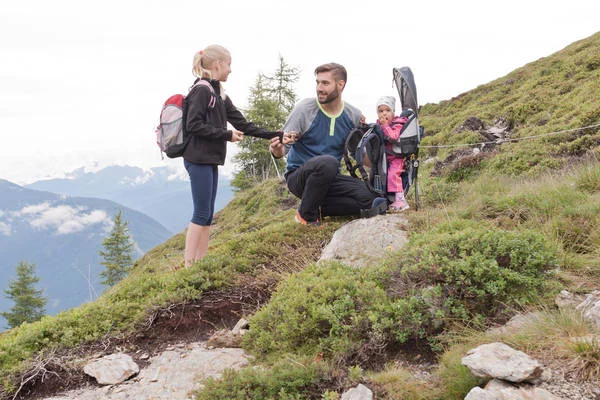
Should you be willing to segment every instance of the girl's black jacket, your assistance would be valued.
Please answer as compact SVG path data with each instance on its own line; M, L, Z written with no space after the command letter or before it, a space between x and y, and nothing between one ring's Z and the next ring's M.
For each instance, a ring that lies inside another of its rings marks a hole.
M184 103L186 133L189 137L189 142L184 151L183 158L188 161L198 164L210 164L223 165L226 157L227 142L232 139L232 131L227 129L227 122L247 136L252 136L267 139L282 135L280 132L274 132L258 127L251 122L247 121L240 111L234 106L228 95L224 100L220 94L220 85L218 80L208 80L216 93L213 95L208 87L203 85L195 85L185 98ZM214 108L209 107L209 103L214 97L215 101Z

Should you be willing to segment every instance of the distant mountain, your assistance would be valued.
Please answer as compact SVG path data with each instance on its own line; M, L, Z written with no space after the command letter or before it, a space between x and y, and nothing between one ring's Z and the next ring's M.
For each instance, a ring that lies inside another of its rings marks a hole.
M127 223L136 248L135 260L150 249L171 237L172 233L157 221L141 213L109 200L67 196L25 188L4 180L0 180L0 289L8 289L8 283L16 278L15 268L20 260L37 264L36 272L40 279L38 286L48 298L47 313L51 315L81 304L99 295L105 287L100 282L99 274L103 269L98 251L102 248L102 241L110 232L115 214L121 209L123 218ZM14 305L0 292L0 311L7 311ZM5 327L5 322L0 316L0 330Z
M141 212L155 219L174 233L180 232L186 228L192 215L193 208L188 174L178 174L168 167L158 167L147 170L130 166L111 166L95 172L86 172L82 169L74 171L68 179L53 179L34 182L25 187L41 190L72 196L96 197L111 200L130 208ZM215 211L222 209L233 197L233 192L226 178L220 177L215 207Z

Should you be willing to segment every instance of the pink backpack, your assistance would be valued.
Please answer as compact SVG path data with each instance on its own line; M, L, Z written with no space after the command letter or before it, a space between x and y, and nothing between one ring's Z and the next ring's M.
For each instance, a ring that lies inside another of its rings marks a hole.
M189 139L186 133L184 124L186 112L184 105L185 96L182 94L174 94L165 101L160 113L159 124L155 129L156 137L156 142L160 149L162 159L164 153L170 158L176 158L182 156ZM208 81L200 79L188 90L191 91L195 86L202 85L209 87L212 95L209 105L209 109L214 108L216 100L214 89Z

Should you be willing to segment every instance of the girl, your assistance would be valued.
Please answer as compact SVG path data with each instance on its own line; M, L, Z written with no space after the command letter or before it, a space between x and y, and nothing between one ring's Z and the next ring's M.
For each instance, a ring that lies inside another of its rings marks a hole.
M247 120L224 92L221 82L226 82L231 71L231 56L228 50L219 45L211 45L195 54L192 70L197 82L201 79L208 81L214 90L204 85L193 85L185 99L185 113L186 132L189 137L189 142L183 154L184 164L190 178L194 209L192 218L187 230L184 257L184 266L188 267L206 255L208 248L210 226L212 222L217 191L218 175L217 166L225 163L227 141L234 142L241 141L245 135L268 139L282 135L278 132L271 132L257 126ZM235 128L228 130L227 121Z
M407 117L394 116L395 108L395 98L392 96L383 96L377 102L377 112L378 118L377 122L380 126L385 137L395 141L399 138L402 127L407 121ZM388 154L387 189L388 193L395 193L395 199L390 206L390 211L403 211L410 208L404 196L401 174L403 169L404 158ZM386 143L387 148L391 148L391 144Z

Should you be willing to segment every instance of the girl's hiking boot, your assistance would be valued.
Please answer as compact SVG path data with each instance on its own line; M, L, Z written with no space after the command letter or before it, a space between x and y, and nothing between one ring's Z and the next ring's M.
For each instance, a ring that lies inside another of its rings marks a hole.
M403 194L404 193L396 193L395 200L390 206L390 211L395 212L401 212L406 210L410 208Z
M314 221L308 221L303 218L302 217L299 212L300 211L297 211L295 217L295 221L300 224L302 225L313 226L321 226L321 223L318 219Z

